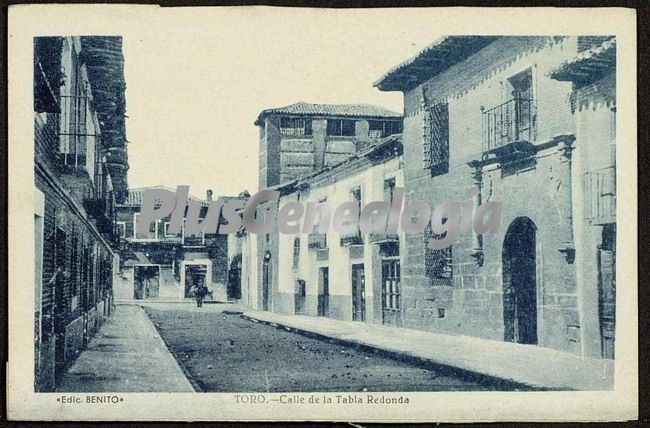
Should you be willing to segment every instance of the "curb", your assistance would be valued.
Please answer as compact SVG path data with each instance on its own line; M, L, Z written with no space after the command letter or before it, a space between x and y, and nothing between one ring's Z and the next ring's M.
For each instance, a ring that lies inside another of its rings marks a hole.
M154 321L149 317L149 315L145 309L144 306L140 306L146 317L149 321L157 333L158 337L161 341L167 350L174 363L179 369L194 390L194 392L204 392L202 389L185 368L184 366L180 364L177 357L171 350L170 346L165 340L158 327Z
M275 321L267 321L244 313L239 316L254 323L259 323L312 338L353 348L378 355L401 362L405 362L426 369L434 369L444 375L451 375L467 381L478 383L492 388L498 391L552 391L556 390L565 391L567 389L558 389L528 384L518 381L500 378L492 375L457 367L428 358L420 357L399 351L384 348L374 345L349 339L345 339L329 336L324 334L282 324Z

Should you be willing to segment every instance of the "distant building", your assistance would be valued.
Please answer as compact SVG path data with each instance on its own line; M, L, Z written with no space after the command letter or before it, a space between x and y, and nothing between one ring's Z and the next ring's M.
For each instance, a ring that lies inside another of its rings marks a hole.
M543 346L590 357L614 357L615 235L615 40L611 37L536 37L448 36L437 41L412 58L390 70L375 84L380 90L404 92L404 170L407 202L422 200L435 204L447 200L462 200L469 189L480 191L473 201L475 208L488 201L503 202L502 227L497 235L462 235L446 253L425 248L421 236L407 236L402 274L402 316L407 327Z
M373 143L387 136L400 133L402 128L402 119L401 115L381 107L363 104L337 105L299 102L288 106L263 110L255 122L260 131L259 189L264 189L334 166Z
M400 236L375 235L339 237L332 227L327 234L284 235L274 231L264 235L255 235L246 231L229 237L231 272L241 288L241 302L255 308L280 312L326 316L344 320L370 320L374 322L400 325L401 319L395 315L398 302L392 299L399 287ZM255 122L261 129L260 154L260 189L278 189L281 193L280 205L293 200L320 202L326 201L335 209L341 202L357 200L361 205L371 201L390 200L393 190L403 184L401 139L402 117L398 114L379 107L367 105L325 105L298 103L283 108L264 110Z
M184 224L180 234L169 234L169 217L152 222L146 230L137 230L134 226L140 213L144 191L148 189L161 187L172 192L177 190L161 186L153 187L130 189L129 194L123 203L117 205L116 228L120 243L120 281L116 284L115 298L122 300L180 300L192 298L191 287L201 279L213 293L213 299L223 301L239 298L229 294L227 289L228 256L228 240L226 235L203 233L195 236L186 234ZM212 198L210 190L205 200L190 196L190 200L201 201L203 206L200 217L204 217ZM227 200L233 197L220 197Z
M126 194L128 165L124 119L125 109L122 37L35 37L34 42L34 76L35 186L34 190L35 264L35 391L52 391L65 369L83 349L104 319L111 314L113 269L117 263L114 248L116 244L113 227L115 203L123 201Z

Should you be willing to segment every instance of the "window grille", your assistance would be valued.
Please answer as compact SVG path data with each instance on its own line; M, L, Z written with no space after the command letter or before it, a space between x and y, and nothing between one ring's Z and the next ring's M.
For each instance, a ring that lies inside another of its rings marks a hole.
M425 169L430 169L434 175L442 174L448 172L449 162L449 116L448 103L442 102L433 105L426 108L425 117L423 143L423 161Z

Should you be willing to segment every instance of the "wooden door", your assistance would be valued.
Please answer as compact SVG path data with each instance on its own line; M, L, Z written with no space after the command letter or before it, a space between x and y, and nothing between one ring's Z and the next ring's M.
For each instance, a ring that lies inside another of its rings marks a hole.
M354 264L352 268L352 317L353 321L365 321L365 281L364 264Z

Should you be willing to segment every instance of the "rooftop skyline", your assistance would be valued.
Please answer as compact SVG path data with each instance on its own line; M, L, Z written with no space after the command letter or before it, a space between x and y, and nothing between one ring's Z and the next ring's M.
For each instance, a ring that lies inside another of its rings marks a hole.
M287 19L287 11L270 8L215 8L200 16L179 10L172 15L162 14L150 23L154 28L184 28L183 32L155 31L150 28L132 27L123 34L126 82L127 135L130 167L128 174L130 187L189 185L193 194L204 196L206 189L212 189L215 195L235 195L244 190L257 192L259 131L253 124L262 111L303 102L323 104L367 104L401 114L403 109L402 94L380 92L372 84L390 68L418 52L441 35L435 31L440 20L434 10L380 10L339 13L333 10L293 9L294 19ZM391 20L396 12L409 19ZM323 28L330 28L325 36Z

